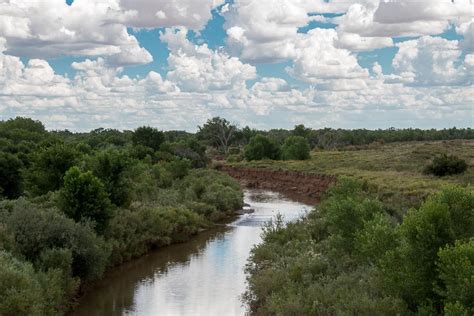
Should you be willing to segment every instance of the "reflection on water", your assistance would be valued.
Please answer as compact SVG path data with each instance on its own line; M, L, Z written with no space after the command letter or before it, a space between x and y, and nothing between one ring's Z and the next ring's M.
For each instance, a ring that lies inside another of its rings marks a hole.
M115 269L89 293L80 302L80 306L71 314L78 316L111 315L245 315L245 309L240 300L240 296L245 290L245 275L243 270L252 247L260 241L261 225L279 213L287 220L294 220L309 210L308 206L287 200L272 192L255 190L245 192L245 202L251 205L255 213L242 215L235 222L201 234L189 242L164 248Z

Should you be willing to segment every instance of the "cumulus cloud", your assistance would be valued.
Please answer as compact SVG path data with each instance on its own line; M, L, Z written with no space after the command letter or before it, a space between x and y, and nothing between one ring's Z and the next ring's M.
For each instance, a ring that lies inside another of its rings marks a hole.
M184 27L189 29L200 30L204 27L212 16L211 11L225 2L224 0L162 0L158 1L140 0L120 0L119 3L121 8L126 11L131 12L127 21L127 25L140 28L173 27Z
M226 53L222 51L214 51L208 48L207 44L195 45L186 38L187 30L181 30L167 29L160 37L162 41L168 44L170 50L170 54L168 58L168 70L167 78L175 83L184 91L203 92L217 90L227 90L244 87L247 80L255 79L256 75L256 70L254 66L242 63L237 57L231 57Z
M474 68L472 5L469 0L412 1L346 0L237 0L224 4L224 0L165 0L161 1L129 0L76 0L68 7L63 0L0 0L0 116L5 117L25 115L44 120L49 128L89 129L98 127L131 128L145 124L152 124L164 129L193 129L212 115L225 116L243 125L249 124L261 128L288 127L301 122L314 127L354 127L421 126L472 125L472 75ZM139 28L167 27L156 40L164 42L169 50L166 68L154 69L140 77L127 76L127 65L149 63L153 58L128 31L128 27ZM215 8L224 16L227 46L212 49L204 42L191 41L190 29L198 35L211 18ZM392 62L393 73L384 73L381 64L375 63L370 72L358 63L359 52L396 45L397 51ZM84 56L89 58L71 65L75 73L72 77L56 73L47 60L61 55ZM284 78L259 76L255 63L268 63L288 61L287 74ZM452 26L463 39L449 40L435 36ZM337 24L334 29L315 28L307 31L312 22ZM392 38L400 36L416 37L395 44ZM337 13L336 17L324 13Z
M465 58L465 62L457 64L462 54L457 41L451 41L438 37L425 36L415 40L406 41L398 44L399 49L392 62L395 72L403 78L406 82L418 85L425 85L429 86L438 85L463 85L472 84L472 72L469 55Z

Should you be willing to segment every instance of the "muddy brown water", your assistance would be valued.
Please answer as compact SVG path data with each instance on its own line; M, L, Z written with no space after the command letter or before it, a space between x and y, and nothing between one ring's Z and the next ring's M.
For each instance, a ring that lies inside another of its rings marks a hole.
M142 316L169 315L245 315L246 309L240 298L246 287L244 268L253 246L261 241L261 228L263 224L273 218L279 213L283 215L285 221L296 220L310 210L310 206L289 200L274 192L262 190L245 190L244 200L256 211L252 214L246 214L238 217L234 222L200 234L188 242L163 248L113 270L81 299L78 306L71 314L75 316L116 315L138 315Z

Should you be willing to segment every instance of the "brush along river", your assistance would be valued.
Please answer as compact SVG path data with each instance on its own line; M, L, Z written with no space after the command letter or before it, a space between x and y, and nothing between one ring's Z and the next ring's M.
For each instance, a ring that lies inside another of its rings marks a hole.
M78 306L71 315L78 316L113 315L137 315L141 316L164 315L244 315L246 310L240 298L246 287L244 268L253 246L261 241L261 226L280 213L286 221L294 221L310 210L310 206L289 200L274 192L262 190L245 190L244 200L256 212L239 216L234 222L200 234L188 242L163 248L114 269L81 299Z

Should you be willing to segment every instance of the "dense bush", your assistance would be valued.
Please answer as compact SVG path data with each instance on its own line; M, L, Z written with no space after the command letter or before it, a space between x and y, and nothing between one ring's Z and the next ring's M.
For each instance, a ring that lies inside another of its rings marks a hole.
M78 167L73 167L66 172L64 179L64 186L60 191L59 202L60 209L69 217L77 221L92 221L97 232L101 233L105 228L111 216L111 205L107 194L101 181L90 172L81 172Z
M164 133L154 128L148 126L144 126L136 129L133 134L132 139L134 145L140 145L148 147L155 151L159 151L160 146L165 140Z
M136 210L120 210L118 214L112 220L106 232L107 239L109 240L113 248L111 260L113 264L118 264L144 254L151 249L161 246L168 245L173 242L181 242L186 240L200 229L203 224L202 218L197 214L184 208L155 207L155 208L144 207Z
M251 138L250 142L245 148L245 158L250 161L252 160L273 159L278 159L280 156L280 150L277 144L269 138L265 136L259 134Z
M15 245L15 250L26 259L32 262L39 260L44 252L53 249L69 249L72 255L71 270L73 276L77 276L85 280L90 280L100 278L106 266L109 253L109 248L102 238L96 236L95 232L89 226L76 223L72 220L65 217L57 211L41 209L23 200L21 200L13 204L11 211L7 211L3 208L1 222L6 223L7 229L13 236Z
M54 191L60 188L63 183L63 176L68 169L77 164L80 156L78 152L73 148L64 144L58 144L44 148L34 154L32 158L32 162L30 167L26 173L28 188L32 193L39 195L44 194L50 191Z
M21 169L23 165L20 159L16 156L10 153L0 152L0 195L10 199L19 197L21 193Z
M264 229L263 243L253 249L247 268L249 286L244 298L253 313L260 315L380 315L439 314L443 311L448 315L471 315L474 311L472 303L474 295L473 281L474 253L472 239L474 235L474 196L470 190L454 187L447 188L427 200L420 209L411 211L398 227L380 202L371 198L362 184L342 179L316 211L309 214L308 218L286 226L279 222L271 224Z
M306 160L310 158L310 147L308 142L305 137L299 136L289 136L285 141L282 147L281 151L281 155L282 159L287 160Z
M131 183L129 183L126 173L132 163L131 159L126 152L115 149L109 149L99 152L91 157L88 164L94 175L98 177L104 185L107 192L112 203L117 206L124 207L128 206L131 201L130 190Z
M432 174L440 177L450 175L459 174L465 172L467 169L467 164L464 160L452 155L443 154L434 158L430 165L425 168L424 172L428 174Z

